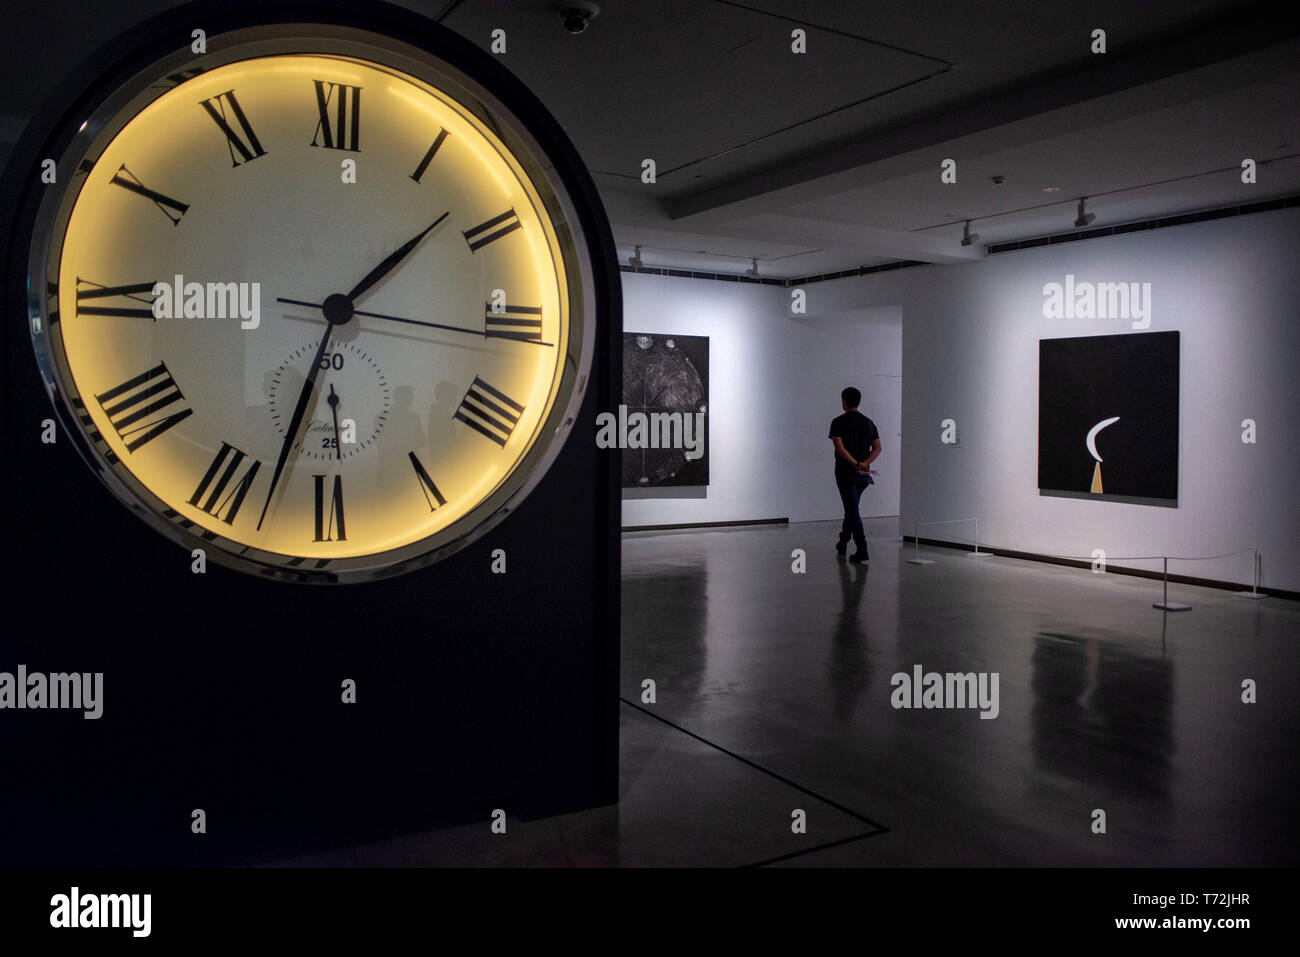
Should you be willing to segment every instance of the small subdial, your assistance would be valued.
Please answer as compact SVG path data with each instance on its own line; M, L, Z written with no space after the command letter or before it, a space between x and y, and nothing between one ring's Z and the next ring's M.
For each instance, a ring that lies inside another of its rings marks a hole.
M351 342L335 342L322 357L311 407L294 448L305 456L324 461L335 461L357 455L374 445L392 409L392 387L380 366L364 349ZM308 371L320 344L318 340L292 352L273 372L270 385L270 411L275 429L282 437L292 417Z

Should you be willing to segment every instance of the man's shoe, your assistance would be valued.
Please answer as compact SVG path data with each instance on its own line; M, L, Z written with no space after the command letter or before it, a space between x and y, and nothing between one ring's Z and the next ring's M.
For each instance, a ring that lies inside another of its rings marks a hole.
M869 562L869 555L864 551L854 551L856 552L849 557L849 561L854 563L865 564Z
M850 537L841 535L838 539L835 547L838 554L845 555L847 551L847 545Z

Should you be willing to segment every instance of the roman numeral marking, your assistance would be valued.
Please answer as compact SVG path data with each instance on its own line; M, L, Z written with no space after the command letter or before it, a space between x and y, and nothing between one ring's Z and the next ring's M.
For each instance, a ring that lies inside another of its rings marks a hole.
M494 311L492 303L486 303L484 336L489 337L532 342L543 344L541 338L542 332L541 307L518 306L506 304L501 312Z
M216 533L198 526L175 510L167 507L160 512L164 517L185 529L194 531L201 538L209 542L214 541L221 536ZM249 550L246 545L239 554L244 554Z
M314 541L346 541L342 486L341 476L334 475L332 493L330 497L328 522L325 513L325 497L324 484L326 475L313 475L315 500L315 532ZM337 526L337 540L332 536Z
M111 465L116 465L120 460L103 439L85 405L80 396L69 396L79 420L85 428L88 435L92 441L100 449L106 460Z
M428 474L413 450L408 455L421 487L421 490L429 507L431 512L438 507L446 504L446 500Z
M226 137L228 149L232 160L232 168L241 165L241 161L236 158L236 150L245 163L266 154L233 92L230 90L200 103ZM243 137L233 128L227 116L227 107L240 128Z
M164 363L158 365L105 392L95 395L102 409L129 452L133 452L192 414L192 409L185 408L167 413L161 418L149 420L149 418L182 400L184 396L174 382Z
M521 227L521 223L512 207L505 212L463 233L472 253L479 249Z
M178 512L170 508L164 508L161 513L164 517L185 529L190 529L195 527L195 523L186 518Z
M59 322L58 299L58 288L57 283L47 281L47 297L46 308L48 319L48 325L53 326Z
M232 525L261 464L260 460L252 460L241 477L235 478L247 455L223 441L220 449L188 501L192 505L211 515ZM224 508L225 515L220 514Z
M142 318L154 318L152 306L154 282L138 283L119 286L104 286L78 277L76 293L76 316L108 316ZM142 303L144 307L119 305L83 305L83 302L96 301L117 297L134 302ZM81 288L83 283L91 288L85 289Z
M427 168L448 135L446 129L440 129L431 146L421 160L416 169L411 175L412 179L419 183Z
M504 447L525 408L477 376L453 416L500 446Z
M177 72L168 75L164 78L165 82L154 83L151 87L152 89L163 88L168 89L172 89L193 78L206 71L201 68L186 68Z
M363 88L318 80L314 80L319 119L311 145L359 152L360 93ZM335 125L331 128L328 104L338 91ZM324 140L318 144L317 138Z
M110 182L152 200L155 204L169 219L174 225L178 225L185 212L189 209L189 205L145 187L137 177L123 164ZM177 212L174 217L169 210Z

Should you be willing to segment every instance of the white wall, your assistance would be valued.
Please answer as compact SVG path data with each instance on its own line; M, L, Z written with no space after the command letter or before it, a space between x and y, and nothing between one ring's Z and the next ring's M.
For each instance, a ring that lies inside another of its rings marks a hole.
M979 515L982 539L997 547L1085 558L1097 547L1112 557L1158 555L1205 556L1257 545L1263 552L1264 585L1300 591L1300 340L1300 210L1289 209L1002 254L969 264L914 268L808 286L810 312L889 306L902 307L904 417L902 523L909 534L915 521ZM1152 283L1153 331L1181 330L1179 497L1177 509L1041 496L1036 490L1038 345L1039 338L1133 332L1127 320L1044 319L1042 285L1063 280L1068 271L1079 280ZM1170 562L1171 572L1247 583L1249 555L1214 561ZM963 447L950 448L939 441L941 419L957 419ZM1241 421L1249 416L1259 424L1257 445L1241 443ZM1159 568L1159 562L1125 561L1134 567ZM953 527L952 540L970 534ZM925 537L946 537L936 529Z
M792 521L838 519L842 514L833 479L833 452L827 433L830 420L840 413L839 392L849 384L863 391L862 411L878 423L884 451L876 463L878 484L863 494L862 511L866 516L898 514L901 346L898 309L857 310L832 318L788 318L789 292L783 287L623 273L624 329L628 331L710 337L709 401L710 483L706 490L625 490L622 523L626 526L788 518Z

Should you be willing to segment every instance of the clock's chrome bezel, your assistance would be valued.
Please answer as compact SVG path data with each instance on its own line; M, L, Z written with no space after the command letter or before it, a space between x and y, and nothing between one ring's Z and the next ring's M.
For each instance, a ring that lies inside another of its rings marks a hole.
M520 505L553 465L574 425L590 379L600 309L596 297L597 243L585 231L560 163L546 151L525 120L484 84L435 53L367 29L318 23L287 23L245 27L207 37L207 53L197 56L186 50L156 60L102 98L56 161L60 182L68 182L84 158L112 139L140 110L173 87L159 87L159 81L184 69L208 69L249 58L298 53L353 57L406 73L445 92L489 126L523 168L547 209L564 259L570 310L567 340L558 391L548 416L539 424L530 447L503 482L464 517L433 535L393 550L326 561L259 550L201 528L174 511L125 468L114 468L112 454L78 412L81 402L62 352L62 337L51 328L47 283L57 284L61 239L80 189L70 186L47 192L38 209L29 258L27 299L31 335L41 373L66 435L112 493L150 525L189 550L202 549L213 562L261 577L309 584L352 583L378 580L429 566L483 537Z

